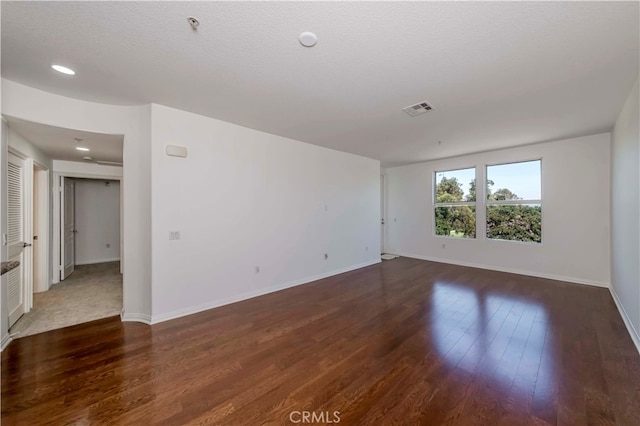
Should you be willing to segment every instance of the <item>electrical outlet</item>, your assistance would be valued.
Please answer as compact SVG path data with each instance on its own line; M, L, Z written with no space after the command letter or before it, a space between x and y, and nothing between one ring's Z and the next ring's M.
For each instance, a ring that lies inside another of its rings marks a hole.
M326 252L324 255L324 259L327 260L328 259L328 255Z
M169 234L169 240L180 240L180 232L178 231L170 231Z

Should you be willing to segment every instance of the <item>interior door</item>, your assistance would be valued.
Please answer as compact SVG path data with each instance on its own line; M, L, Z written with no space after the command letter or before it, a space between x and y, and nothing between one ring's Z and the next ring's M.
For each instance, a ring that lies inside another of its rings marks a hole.
M61 254L61 280L63 280L71 274L75 268L75 220L74 216L75 206L75 186L74 181L68 178L62 177L61 188L61 202L62 210L61 219L62 223Z
M7 275L7 301L9 316L9 326L13 325L25 312L25 261L24 250L26 245L25 238L25 198L24 194L25 168L25 161L9 152L8 159L8 173L7 177L8 193L8 231L7 235L8 261L20 261L20 266L10 271Z
M381 184L380 185L381 189L380 194L381 207L380 205L381 214L380 212L381 222L381 231L380 229L381 234L380 243L381 241L380 253L382 254L384 253L385 235L385 207L384 209L385 203L385 188L384 175L381 175L380 180Z
M38 212L45 207L39 204L39 195L40 185L38 172L34 167L33 174L33 199L32 203L33 209L33 223L32 228L33 232L32 247L33 259L32 263L33 267L33 284L34 290L39 289L42 284L40 282L40 245L38 239L40 222Z

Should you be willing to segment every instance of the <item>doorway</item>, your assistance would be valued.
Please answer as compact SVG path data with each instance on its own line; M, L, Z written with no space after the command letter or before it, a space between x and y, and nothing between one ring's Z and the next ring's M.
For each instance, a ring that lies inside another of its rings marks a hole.
M50 214L49 191L49 170L37 163L34 163L33 174L33 222L32 235L33 269L32 273L33 277L33 292L36 293L49 290L50 277L49 272L49 224Z
M381 241L380 251L381 255L385 253L385 194L385 176L381 174L380 179L380 209L381 227L380 232L381 230L381 234L380 243Z
M7 244L9 261L17 261L21 264L8 274L7 291L7 301L10 327L16 323L24 314L29 312L33 305L33 292L48 290L49 226L48 169L26 156L15 150L11 150L8 155L8 172L7 176L8 196L7 200L8 216Z
M26 241L27 232L26 227L28 222L26 189L27 165L24 159L15 154L10 152L8 156L7 184L8 190L7 208L8 212L8 230L7 235L8 261L16 261L21 264L7 274L7 303L9 315L9 324L10 328L28 310L29 306L26 297L28 293L27 287L28 273L26 262L29 245Z
M58 281L45 292L34 294L33 309L12 327L11 334L20 337L121 314L123 304L122 277L120 272L121 204L120 179L99 179L70 176L60 176L56 174L54 193L60 194L55 204L57 210L58 226L54 226L54 234L57 234L58 257L54 261Z
M93 265L103 263L120 262L121 256L120 249L121 231L120 220L120 180L62 177L62 195L61 205L63 209L60 215L63 219L61 223L62 233L61 253L63 258L61 280L65 279L75 271L76 266Z

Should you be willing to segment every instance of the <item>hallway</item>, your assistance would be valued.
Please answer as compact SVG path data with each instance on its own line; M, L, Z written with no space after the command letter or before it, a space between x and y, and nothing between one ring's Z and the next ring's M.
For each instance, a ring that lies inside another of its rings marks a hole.
M18 338L120 314L122 309L122 276L119 271L119 262L109 262L105 263L76 266L75 271L66 279L58 284L53 285L49 291L34 294L34 302L33 309L17 321L10 331L14 338Z

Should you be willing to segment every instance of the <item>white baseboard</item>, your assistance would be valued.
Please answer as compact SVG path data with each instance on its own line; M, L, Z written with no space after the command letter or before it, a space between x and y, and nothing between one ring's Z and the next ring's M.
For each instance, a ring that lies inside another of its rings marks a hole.
M204 311L229 304L249 299L311 282L379 263L382 261L378 259L317 275L258 290L247 292L229 297L208 302L198 305L158 315L152 315L150 323L155 324Z
M434 257L392 251L389 253L406 257L436 262L476 268L516 274L567 282L585 285L595 286L599 287L610 288L610 284L607 282L601 282L572 277L541 273L540 272L520 270L513 268L498 267L494 266L458 261Z
M612 285L609 289L611 293L613 299L621 316L626 327L639 353L640 353L640 336L635 328L628 315L624 307L620 301L615 290Z
M0 352L4 350L12 340L11 336L9 334L5 334L7 335L3 336L0 342Z
M75 262L75 265L79 266L86 265L113 262L120 261L120 257L116 257L118 258L102 259L92 260L80 262Z
M124 321L139 322L149 325L151 325L151 317L150 315L134 313L128 313L122 312L121 315L121 319L124 323Z

